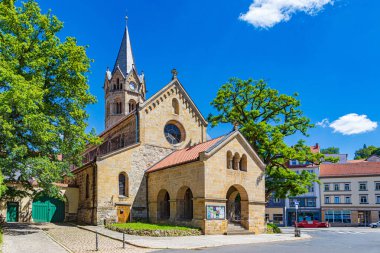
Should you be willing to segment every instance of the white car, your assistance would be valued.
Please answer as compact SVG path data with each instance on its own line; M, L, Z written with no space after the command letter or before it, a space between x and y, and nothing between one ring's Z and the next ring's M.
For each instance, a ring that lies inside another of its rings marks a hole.
M372 228L375 228L380 227L380 221L373 223L372 223L368 225Z

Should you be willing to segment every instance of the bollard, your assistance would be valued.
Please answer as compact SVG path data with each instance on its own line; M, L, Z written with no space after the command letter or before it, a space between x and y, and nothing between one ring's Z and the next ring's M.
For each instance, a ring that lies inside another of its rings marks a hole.
M295 237L301 237L301 230L298 228L296 228L295 231Z
M96 232L96 251L98 251L98 232Z
M125 233L123 231L123 249L125 249Z

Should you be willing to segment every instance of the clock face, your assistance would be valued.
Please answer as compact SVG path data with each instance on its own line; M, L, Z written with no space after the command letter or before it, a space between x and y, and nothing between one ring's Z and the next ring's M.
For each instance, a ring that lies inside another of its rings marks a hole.
M136 88L136 84L134 82L130 82L129 86L131 90L135 90Z

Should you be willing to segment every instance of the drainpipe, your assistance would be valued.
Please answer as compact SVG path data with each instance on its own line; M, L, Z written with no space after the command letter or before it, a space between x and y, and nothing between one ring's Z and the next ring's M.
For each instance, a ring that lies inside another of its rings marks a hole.
M97 210L96 195L96 188L97 182L96 184L97 174L97 170L96 155L94 159L93 170L93 188L92 205L92 216L91 221L94 226L95 214Z
M150 222L149 211L149 207L148 192L149 188L148 187L148 177L149 173L145 173L146 177L146 203L147 209L146 207L147 213L147 222Z

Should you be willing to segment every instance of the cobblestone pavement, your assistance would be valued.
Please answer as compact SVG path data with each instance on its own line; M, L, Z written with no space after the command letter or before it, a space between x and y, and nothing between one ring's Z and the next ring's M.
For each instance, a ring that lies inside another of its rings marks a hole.
M99 251L95 251L95 243L96 245L95 233L88 231L72 226L65 224L46 224L43 229L53 238L61 244L75 253L90 252L118 253L127 252L139 253L152 252L153 250L135 247L127 244L125 245L125 249L122 248L122 242L115 240L99 235Z

